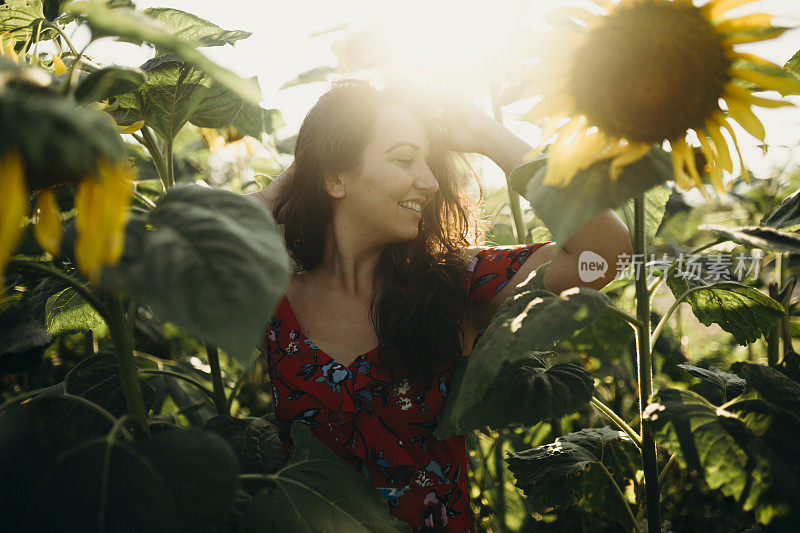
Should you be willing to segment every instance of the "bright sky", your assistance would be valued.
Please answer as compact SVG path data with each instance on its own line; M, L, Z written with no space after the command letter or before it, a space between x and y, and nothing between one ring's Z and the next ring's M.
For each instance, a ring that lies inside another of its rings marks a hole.
M263 94L262 106L281 109L287 126L278 132L279 138L295 134L304 116L316 100L329 86L321 82L279 90L280 86L303 72L322 65L336 66L336 58L331 49L332 43L343 35L341 31L310 37L312 33L333 28L344 22L357 29L379 18L388 19L397 39L413 50L425 50L418 60L460 62L472 66L490 44L501 38L504 25L502 17L520 3L509 0L480 1L472 0L405 0L401 2L370 0L297 0L291 1L219 0L136 0L137 7L171 7L187 11L211 21L223 28L250 31L253 35L231 47L203 48L207 55L244 77L258 76ZM744 150L747 163L756 175L764 177L776 168L800 165L800 108L755 109L767 128L766 143L772 147L765 158L757 145L761 143L737 127L737 135ZM151 57L146 48L106 40L93 45L87 52L101 62L137 66ZM754 53L782 65L800 48L800 28L768 41L740 46L740 50ZM759 0L732 11L731 15L764 12L776 15L775 25L800 26L800 2L796 0ZM526 103L504 107L505 125L529 143L537 140L540 129L517 119L532 106ZM530 2L523 23L535 28L541 26L540 13L556 8L560 3ZM495 187L504 183L503 174L486 159L478 167L485 185ZM475 101L489 112L488 96L475 94ZM800 97L791 97L792 101L800 105Z

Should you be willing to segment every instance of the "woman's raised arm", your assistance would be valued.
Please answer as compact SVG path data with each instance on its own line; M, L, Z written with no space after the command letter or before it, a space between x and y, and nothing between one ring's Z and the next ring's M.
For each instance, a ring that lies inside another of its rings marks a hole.
M263 189L255 192L246 194L248 196L252 196L262 202L266 206L277 220L277 215L274 209L275 201L281 188L292 174L294 170L294 163L293 163Z

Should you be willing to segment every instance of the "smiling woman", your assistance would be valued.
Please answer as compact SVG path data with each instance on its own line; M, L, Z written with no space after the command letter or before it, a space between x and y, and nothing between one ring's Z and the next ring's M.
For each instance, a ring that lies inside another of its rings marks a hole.
M552 258L548 287L556 291L576 284L575 258L567 252L591 241L597 251L607 255L622 248L615 244L630 239L621 222L600 217L553 255L550 243L481 248L475 246L482 237L476 204L467 197L452 160L454 149L484 152L506 171L519 164L530 147L496 124L476 107L448 94L446 113L417 92L397 89L377 90L364 82L350 80L336 83L309 112L299 131L294 162L284 175L259 195L285 226L286 245L297 266L268 326L262 351L268 366L276 415L287 454L291 447L289 426L296 421L309 425L315 436L367 477L388 502L394 515L421 530L471 531L464 437L458 435L438 442L432 434L442 412L459 356L468 353L502 302L531 269Z

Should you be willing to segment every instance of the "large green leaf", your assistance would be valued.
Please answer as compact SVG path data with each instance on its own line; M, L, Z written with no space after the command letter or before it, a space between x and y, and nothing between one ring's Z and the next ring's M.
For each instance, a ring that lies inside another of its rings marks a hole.
M16 306L0 311L0 374L31 371L40 366L45 349L52 343L53 339L21 306Z
M125 8L111 9L99 0L92 0L87 3L73 3L70 8L71 12L78 14L87 14L89 25L95 38L103 36L115 36L139 43L147 41L152 43L160 50L175 53L198 69L202 71L243 99L252 103L258 103L261 97L261 92L257 85L216 64L196 49L197 43L183 39L167 27L141 13Z
M285 464L283 446L278 436L279 430L275 425L261 418L255 418L246 420L226 415L213 417L206 422L205 427L223 436L235 451L243 473L273 473Z
M175 9L162 7L146 8L141 12L146 16L158 22L170 30L176 36L194 43L198 46L203 47L222 46L226 44L234 45L239 40L247 38L253 34L249 32L238 30L224 30L211 22L189 13Z
M260 140L263 133L271 134L277 129L285 125L280 111L276 109L264 109L257 105L245 103L237 115L232 123L233 127L240 133Z
M697 229L713 231L718 237L725 238L750 248L756 248L777 251L800 252L800 236L794 233L780 231L771 227L761 226L728 227L712 224L702 224Z
M676 298L680 297L689 288L704 287L688 295L685 299L691 306L696 317L706 326L716 323L724 330L734 335L737 342L741 345L756 341L762 333L767 334L786 312L778 302L754 288L732 281L726 281L709 284L694 276L679 276L680 272L675 270L667 277L667 284Z
M192 67L175 54L168 54L151 59L140 67L148 75L143 86L135 92L122 95L116 99L112 114L120 125L129 125L142 119L165 140L172 140L189 120L197 126L216 128L225 126L231 123L242 108L242 100L223 86Z
M157 205L145 217L132 217L126 228L126 244L121 262L103 272L103 283L132 292L139 301L148 304L159 318L172 322L198 338L218 346L245 363L263 335L263 329L288 282L289 259L273 218L264 205L256 200L226 191L184 184L176 186L158 200Z
M548 508L566 508L580 502L588 505L592 510L623 521L627 514L624 505L602 469L601 463L608 469L614 471L615 481L623 487L626 480L631 480L635 471L629 458L636 450L626 433L605 427L582 430L559 437L553 443L515 453L511 452L506 460L516 479L516 486L522 489L535 510L543 511Z
M138 68L119 66L111 66L92 72L82 80L75 90L75 98L81 102L99 101L135 90L145 82L146 76L145 72Z
M448 404L435 433L439 439L454 434L474 411L478 409L504 364L509 364L522 359L531 351L545 351L550 349L555 342L590 324L600 316L611 303L610 299L600 292L585 288L574 288L563 291L558 297L549 291L533 288L538 282L538 275L532 275L522 284L517 287L512 294L500 307L470 355L460 386L447 400Z
M650 431L656 432L659 442L673 452L677 452L679 461L699 471L709 486L735 498L745 510L753 510L759 521L767 525L775 518L792 514L800 497L800 482L785 459L795 462L797 457L780 458L732 412L714 406L698 395L690 391L667 389L659 392L645 411L644 421Z
M527 199L537 214L552 232L560 247L582 225L606 210L623 206L632 198L668 180L672 173L668 154L659 148L655 148L638 161L626 167L615 181L610 176L610 160L601 161L577 173L566 188L543 185L546 168L546 159L526 163L512 170L509 179L514 189Z
M337 456L322 443L312 436L309 427L296 422L291 429L291 436L294 446L293 456L286 465L270 477L269 484L256 495L244 517L244 526L250 531L336 532L387 531L410 531L409 525L390 516L388 504L361 474Z
M761 226L768 226L779 229L800 224L800 190L793 193L784 199L776 209L764 215L760 223Z
M664 216L666 204L671 194L671 190L666 187L657 187L649 190L645 194L645 216L646 242L650 244L653 240ZM627 226L631 235L634 235L634 202L631 198L623 205L616 210L617 213Z
M587 326L564 343L571 349L605 361L616 361L630 354L630 345L635 333L629 323L610 310L605 310L597 320Z
M685 370L694 376L713 384L719 388L725 397L726 401L744 393L747 388L747 382L742 378L732 373L723 371L713 366L707 368L703 368L687 364L678 364L677 366Z
M61 456L53 470L43 482L41 488L26 513L30 518L30 530L43 531L134 531L173 532L178 530L177 514L173 498L164 479L153 467L149 460L128 443L112 439L99 438L84 443Z
M45 310L45 323L48 333L52 335L76 330L81 331L92 330L97 336L103 336L109 332L105 322L96 310L73 288L68 288L48 298Z
M195 428L183 430L174 429L160 432L138 446L140 452L147 458L162 477L175 502L181 521L181 531L219 531L224 524L238 488L239 465L236 456L230 446L222 437L211 431Z
M590 401L594 390L593 377L588 371L572 363L560 364L547 368L535 354L526 354L522 359L505 363L484 397L475 402L475 406L457 419L451 415L454 403L448 403L442 417L451 423L439 425L437 436L445 437L444 431L452 427L452 433L463 434L471 430L488 426L492 429L500 429L511 423L520 423L529 427L543 420L562 417L575 412ZM458 394L461 386L457 383L453 389L453 394Z
M749 387L757 391L766 400L792 412L800 413L800 385L777 370L763 365L739 362L731 365L731 369L746 380Z
M0 34L4 34L8 33L18 40L26 40L32 33L31 25L35 20L44 18L43 5L41 0L5 0L0 7Z

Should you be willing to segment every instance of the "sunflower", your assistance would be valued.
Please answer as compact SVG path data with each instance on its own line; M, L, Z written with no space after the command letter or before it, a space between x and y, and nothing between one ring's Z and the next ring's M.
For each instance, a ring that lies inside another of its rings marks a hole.
M75 199L77 234L75 248L76 261L79 269L93 283L98 283L103 265L117 263L122 253L127 210L132 198L132 181L135 177L132 167L125 159L114 164L100 158L97 163L97 176L84 177L77 185L77 193ZM26 182L23 159L17 151L10 151L0 157L0 190L4 191L0 199L0 295L5 290L2 273L22 235L27 208L29 186ZM43 249L55 257L60 256L61 228L60 214L52 187L39 188L33 220L35 237Z
M752 0L711 0L698 8L689 0L592 0L605 14L569 7L554 11L549 19L561 21L544 38L554 54L542 58L533 68L525 96L539 95L543 97L522 119L543 125L542 141L531 155L541 151L549 137L557 136L548 150L548 164L544 184L564 187L577 172L600 160L611 158L610 175L615 180L624 167L640 159L654 145L669 141L675 182L685 190L696 185L708 199L698 170L695 153L687 137L694 131L715 189L723 195L729 188L722 184L722 171L734 171L730 148L722 130L728 133L747 180L747 173L735 135L728 120L735 120L749 133L764 142L765 130L750 106L779 107L793 104L752 95L748 83L766 91L800 92L800 81L782 74L780 67L755 55L734 51L734 45L771 38L784 31L771 26L772 16L763 13L724 19L725 12Z

